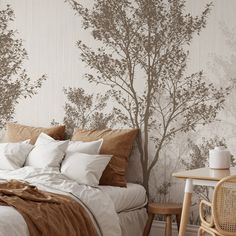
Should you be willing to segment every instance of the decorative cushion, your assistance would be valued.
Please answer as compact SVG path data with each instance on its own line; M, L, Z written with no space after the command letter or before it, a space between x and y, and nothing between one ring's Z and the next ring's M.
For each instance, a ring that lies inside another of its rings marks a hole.
M62 161L65 155L66 150L69 142L69 140L63 141L58 141L47 135L48 134L41 133L38 138L33 149L29 154L26 160L25 166L32 166L38 168L52 167L57 168L59 169Z
M57 140L64 140L65 134L65 127L64 125L60 126L54 126L49 128L35 127L28 126L14 123L8 123L6 127L6 142L18 142L26 140L26 139L30 139L30 143L33 144L35 143L38 137L42 132L48 135Z
M138 133L138 129L117 129L111 130L113 129L95 130L87 130L75 129L72 139L74 141L92 141L97 140L103 138L103 143L99 154L104 154L113 155L109 163L105 169L100 180L100 185L108 185L115 186L126 187L126 172L128 164L128 159L130 155L134 141Z
M9 170L14 170L22 167L23 166L28 155L33 148L34 146L30 144L29 145L29 140L25 140L27 141L16 143L1 143L0 146L0 169Z
M110 155L94 155L76 152L72 152L72 153L67 154L61 165L61 170L62 174L63 174L71 179L76 181L81 184L85 184L91 186L97 186L99 183L99 181L104 170L110 160L112 156Z

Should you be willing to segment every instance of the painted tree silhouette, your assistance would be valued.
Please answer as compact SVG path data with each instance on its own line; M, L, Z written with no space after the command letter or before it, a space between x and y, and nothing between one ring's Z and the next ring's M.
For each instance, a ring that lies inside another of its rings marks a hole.
M20 99L30 97L36 93L38 88L40 88L44 79L46 78L44 75L36 81L32 83L26 72L23 68L23 63L27 58L27 52L23 47L22 40L17 38L17 33L14 29L9 29L9 25L14 19L14 12L8 4L5 9L0 10L0 92L0 129L4 126L6 122L12 119L15 109L15 105L18 103Z
M138 128L142 131L137 139L143 175L143 183L149 194L148 182L153 167L157 164L164 146L168 144L178 133L193 130L199 125L205 125L213 121L219 111L222 107L230 88L215 88L213 84L207 84L202 71L186 75L186 70L188 58L188 47L191 43L193 37L205 28L208 15L212 4L207 4L201 15L193 17L190 13L185 13L185 0L179 0L135 0L131 1L125 0L95 0L92 8L86 8L82 3L75 0L67 0L75 11L82 17L83 28L90 31L95 41L98 41L99 48L93 48L78 40L77 45L81 52L82 61L91 69L91 73L85 74L88 81L92 83L102 84L107 86L109 94L116 104L115 110L120 122L127 126Z
M231 133L233 133L229 136L234 137L236 133L235 131L236 125L235 120L236 122L236 108L235 103L236 95L235 90L236 92L236 66L235 68L236 62L236 27L232 28L231 28L225 23L221 23L220 26L221 31L225 39L225 44L228 48L230 51L230 53L227 53L227 56L223 56L215 54L213 59L212 68L211 68L217 79L220 83L229 84L231 85L233 89L230 95L227 99L226 102L224 109L226 114L228 114L224 117L221 117L221 121L224 122L224 126L227 126ZM227 118L230 116L230 119Z
M66 125L68 133L72 133L75 126L82 129L88 128L86 129L104 129L108 127L108 126L112 126L112 121L115 116L111 113L105 114L101 111L106 107L106 103L109 97L105 95L106 96L98 95L100 94L94 95L95 94L90 95L85 93L85 91L81 88L69 88L63 90L66 95L68 100L65 105L65 111L64 124Z

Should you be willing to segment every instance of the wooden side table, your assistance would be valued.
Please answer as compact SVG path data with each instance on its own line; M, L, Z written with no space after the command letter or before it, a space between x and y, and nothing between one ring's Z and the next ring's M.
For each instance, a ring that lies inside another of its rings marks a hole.
M189 216L191 204L193 188L195 186L208 186L215 187L219 181L225 177L229 176L236 175L236 167L232 167L228 170L217 170L211 169L207 167L208 168L202 168L174 173L173 176L180 179L185 180L185 185L183 207L182 216L179 233L180 236L184 236L187 235L186 232L187 224L189 220Z
M172 215L175 215L178 229L179 230L180 223L181 217L182 207L180 204L170 203L163 204L153 203L149 203L148 206L148 215L149 215L144 231L143 236L147 236L149 235L153 220L155 215L163 215L167 218L166 219L165 236L171 236L172 234Z

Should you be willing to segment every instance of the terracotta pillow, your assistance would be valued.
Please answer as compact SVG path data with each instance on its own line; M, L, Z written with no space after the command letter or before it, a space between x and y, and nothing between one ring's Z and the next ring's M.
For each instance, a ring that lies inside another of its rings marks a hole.
M125 177L128 164L128 159L130 155L134 141L138 133L138 129L117 129L113 130L109 129L101 130L87 130L75 129L72 139L74 141L94 141L98 139L103 138L103 143L100 152L102 154L106 154L113 155L109 163L104 171L100 180L100 185L109 185L113 186L126 187L127 182Z
M6 142L18 142L23 141L29 139L31 140L30 143L33 144L35 143L40 133L44 132L45 133L53 138L57 140L63 140L65 137L65 126L56 126L48 128L36 127L27 126L14 123L8 123L6 127Z

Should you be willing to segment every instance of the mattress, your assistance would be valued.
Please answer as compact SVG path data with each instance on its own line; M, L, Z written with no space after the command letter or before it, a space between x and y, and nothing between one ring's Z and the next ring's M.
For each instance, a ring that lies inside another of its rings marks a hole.
M110 197L114 204L115 209L117 213L124 211L134 210L142 207L146 205L147 201L146 192L143 186L133 183L128 183L126 188L122 187L106 186L99 186L100 189L106 194Z

